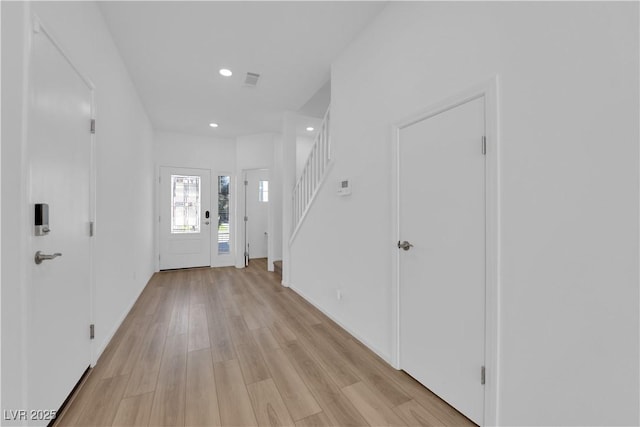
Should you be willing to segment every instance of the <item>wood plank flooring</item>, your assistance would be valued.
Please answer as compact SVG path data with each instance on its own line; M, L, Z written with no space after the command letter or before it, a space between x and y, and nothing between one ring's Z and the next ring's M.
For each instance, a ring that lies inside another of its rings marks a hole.
M470 421L403 372L395 370L294 292L281 286L279 276L266 270L266 260L254 260L247 269L226 268L168 271L155 274L71 402L56 422L58 426L378 426L474 426Z

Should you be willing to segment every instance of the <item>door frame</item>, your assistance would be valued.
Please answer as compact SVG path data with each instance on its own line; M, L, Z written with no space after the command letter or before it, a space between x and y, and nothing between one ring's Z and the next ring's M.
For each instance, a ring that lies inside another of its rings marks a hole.
M97 188L96 183L96 136L94 132L89 132L89 175L89 221L93 223L93 233L90 237L89 244L89 296L88 307L90 324L95 324L95 238L97 230L96 199ZM71 67L75 73L86 86L90 93L90 116L92 120L96 120L96 105L95 85L77 66L53 34L35 13L30 12L30 27L27 51L26 73L27 77L27 88L32 86L31 76L31 57L33 50L31 39L34 34L41 33L46 37L58 51L62 57ZM89 365L93 367L97 362L98 357L96 340L89 340ZM32 321L26 316L25 323L26 348L28 349L33 330ZM30 118L26 115L25 138L25 153L28 157L30 152L30 139L29 134ZM26 277L26 283L31 284L29 256L23 266ZM25 301L32 300L34 290L31 286L27 286L25 293ZM33 211L31 207L30 219L27 224L30 238L32 238ZM29 191L32 185L30 177L27 176L25 189ZM28 110L29 97L25 94L25 106ZM30 205L30 200L26 197L25 203ZM27 361L27 376L30 370ZM31 250L31 244L27 244L27 249ZM29 383L26 379L25 385ZM28 158L24 161L29 162Z
M498 87L499 79L497 75L490 79L431 105L425 109L397 123L392 126L391 165L391 185L392 205L391 219L393 240L390 244L391 250L392 280L392 365L397 369L403 369L400 365L400 290L399 251L396 247L396 242L400 240L399 224L400 192L399 168L400 130L418 122L429 118L473 100L484 97L485 101L486 159L485 179L486 203L486 241L485 282L486 286L485 329L485 355L486 377L484 393L484 425L498 425L499 387L500 330L500 199L500 155Z

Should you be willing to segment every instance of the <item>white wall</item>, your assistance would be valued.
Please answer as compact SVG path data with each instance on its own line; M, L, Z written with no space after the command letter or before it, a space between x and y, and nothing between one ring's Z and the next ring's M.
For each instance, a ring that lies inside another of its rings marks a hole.
M299 123L300 115L293 112L288 111L283 114L281 143L282 163L281 175L282 179L282 227L283 245L282 258L283 262L282 269L282 286L290 286L291 266L292 259L291 254L290 238L293 230L293 215L292 211L293 205L292 195L296 182L296 143L297 133L296 129Z
M274 150L270 185L273 190L270 192L271 214L273 230L272 231L274 237L270 240L272 257L274 261L283 259L283 242L282 238L283 222L283 203L282 199L283 195L282 179L283 158L282 135L276 135L273 140L273 146Z
M0 290L0 367L2 366L2 325L2 293ZM0 408L2 408L2 386L1 388L2 380L2 370L0 369ZM2 278L1 269L2 260L1 251L1 243L0 246L0 288L1 290L1 276ZM2 227L1 214L2 211L1 206L1 197L0 200L0 243L1 241L1 231ZM0 32L2 27L2 7L0 7ZM1 163L1 149L0 152L0 189L1 187ZM0 118L0 135L2 135L2 121ZM2 85L0 82L0 100L2 97ZM2 60L0 54L0 70L2 67ZM0 140L3 140L2 136L0 136ZM0 107L0 111L2 111L2 107ZM0 71L0 77L2 74ZM1 41L1 35L0 38Z
M499 422L504 425L635 425L639 424L638 191L638 3L543 3L465 3L391 3L334 64L332 71L332 146L335 165L291 248L291 285L390 360L392 352L391 225L391 190L390 186L391 126L428 106L499 74L499 129L501 140L501 249ZM351 197L336 197L334 183L342 176L350 176L355 186ZM336 301L335 288L343 288L343 300Z
M202 168L210 169L214 172L218 171L235 172L236 148L235 140L230 138L205 137L194 135L161 131L156 131L154 135L154 160L157 166L168 166Z
M273 164L273 140L277 135L270 133L264 134L257 134L245 136L241 136L237 138L237 167L238 171L248 169L271 168Z
M168 166L206 169L211 170L212 178L218 174L228 174L232 176L230 191L232 207L230 214L230 232L233 237L237 224L233 207L236 197L236 184L233 178L236 173L235 169L236 159L236 144L234 139L228 138L206 137L172 132L156 131L154 139L154 160L156 167L156 181L161 166ZM235 247L231 247L231 255L218 256L216 243L212 240L211 260L212 266L235 265ZM216 204L217 196L217 188L212 188L212 202ZM160 246L156 246L156 269L158 268L157 257ZM156 218L159 213L156 205ZM217 177L212 181L217 183Z
M2 3L2 123L2 206L3 235L2 265L2 328L2 382L3 408L12 409L26 408L24 330L26 322L24 273L29 254L25 253L25 243L31 234L28 223L24 160L25 143L22 137L23 109L23 86L26 76L24 35L28 35L29 8L36 13L65 49L79 69L95 83L97 119L96 150L97 163L96 190L95 283L94 318L96 326L95 350L100 353L153 272L153 200L152 135L150 123L137 96L136 92L95 3L80 2Z
M267 169L272 170L274 162L274 140L277 135L270 133L240 136L236 140L237 148L236 167L239 183L242 179L241 175L243 170L252 169ZM244 228L239 226L236 233L236 247L240 249L236 258L236 267L240 268L244 267L244 259L243 255L244 247ZM236 204L238 214L237 215L238 220L241 220L244 214L244 185L238 185ZM269 220L268 230L270 240L279 238L273 232L274 203L269 202ZM273 256L268 256L268 265L272 269Z
M25 27L26 12L24 4L18 2L12 3L2 2L1 46L2 58L1 82L2 90L2 143L1 147L2 175L2 269L1 273L2 333L2 362L0 376L2 383L2 408L25 408L26 392L23 386L25 381L26 367L23 362L26 358L24 334L26 329L25 308L26 301L23 297L25 268L21 268L28 236L25 231L27 214L25 187L26 172L22 165L23 110L24 106L23 86L26 82L26 76L23 72ZM12 210L7 210L8 206L15 206Z
M311 136L300 136L300 135L296 137L296 180L298 180L301 174L313 146L314 140Z

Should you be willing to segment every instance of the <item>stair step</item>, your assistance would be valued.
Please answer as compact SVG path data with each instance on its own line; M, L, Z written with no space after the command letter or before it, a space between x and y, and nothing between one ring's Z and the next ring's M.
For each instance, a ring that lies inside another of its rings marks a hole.
M282 276L282 260L278 260L273 262L274 267L274 271L281 276Z

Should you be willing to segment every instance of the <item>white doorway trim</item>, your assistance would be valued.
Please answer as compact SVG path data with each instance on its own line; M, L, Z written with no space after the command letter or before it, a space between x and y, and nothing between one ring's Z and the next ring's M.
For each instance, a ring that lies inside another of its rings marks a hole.
M399 231L399 137L401 129L475 99L485 97L486 158L486 302L485 335L485 361L486 369L484 425L499 425L498 414L499 399L500 309L500 195L499 190L500 158L498 124L499 117L498 100L498 75L491 79L434 104L418 113L392 126L391 169L392 206L391 219L393 241L390 241L392 270L392 339L393 345L392 364L396 369L400 369L400 303L399 252L395 244L400 240Z

